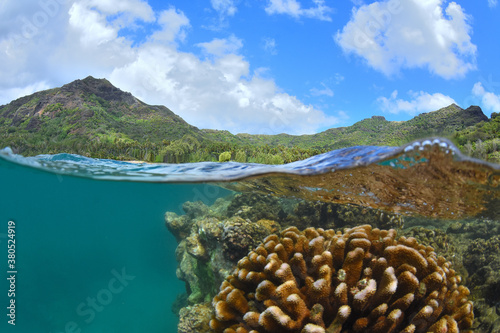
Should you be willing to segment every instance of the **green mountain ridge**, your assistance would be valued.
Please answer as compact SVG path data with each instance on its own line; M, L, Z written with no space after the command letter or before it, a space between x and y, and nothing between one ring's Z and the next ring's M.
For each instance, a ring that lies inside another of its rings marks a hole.
M191 162L217 160L235 160L241 162L282 163L304 158L326 151L356 145L398 145L427 136L443 136L453 139L463 146L469 143L469 154L476 150L476 140L497 142L499 118L489 120L478 106L471 106L465 110L454 104L436 111L421 114L408 121L387 121L383 116L374 116L347 127L332 128L316 134L295 136L286 134L268 135L235 134L222 130L200 129L189 124L165 106L149 105L139 100L129 93L116 88L107 79L96 79L90 76L82 80L77 80L58 88L42 91L17 99L6 105L0 106L0 147L10 146L16 152L26 156L47 153L74 153L86 156L126 160L135 159L160 162ZM482 147L495 153L497 146L489 147Z

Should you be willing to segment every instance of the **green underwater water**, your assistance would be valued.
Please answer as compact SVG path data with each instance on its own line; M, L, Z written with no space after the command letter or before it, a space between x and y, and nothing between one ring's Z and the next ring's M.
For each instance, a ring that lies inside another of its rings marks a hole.
M0 161L0 276L1 332L85 332L176 332L178 319L171 310L172 304L178 294L185 292L185 284L176 278L175 250L177 243L165 226L163 214L167 211L181 212L181 204L187 201L201 200L208 204L228 192L220 188L208 185L159 184L101 181L57 175ZM16 288L15 292L16 312L15 326L8 324L9 286L7 279L7 239L8 221L15 221L16 259Z

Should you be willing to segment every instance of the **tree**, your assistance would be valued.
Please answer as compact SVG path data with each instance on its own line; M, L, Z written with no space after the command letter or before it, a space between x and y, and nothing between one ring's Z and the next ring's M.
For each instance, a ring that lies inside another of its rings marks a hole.
M219 156L219 162L227 162L231 160L231 152L225 151L226 152L222 152Z
M238 150L236 153L235 160L236 162L245 163L247 158L246 156L246 152L243 150Z
M464 145L464 151L466 155L471 156L472 156L473 148L473 147L470 141L466 141L468 142Z
M477 140L475 144L474 157L476 157L482 159L486 159L486 147L484 143L483 143L481 139Z
M272 155L272 157L270 161L270 164L283 164L284 162L283 158L278 154L274 155Z

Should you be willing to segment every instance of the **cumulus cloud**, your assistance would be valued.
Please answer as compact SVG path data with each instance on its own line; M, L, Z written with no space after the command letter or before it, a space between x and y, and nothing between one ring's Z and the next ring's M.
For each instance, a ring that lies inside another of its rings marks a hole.
M324 0L313 0L314 6L307 8L302 8L301 3L296 0L269 0L268 4L265 10L269 15L276 14L283 14L291 16L297 19L303 17L317 19L327 21L331 21L329 14L332 10L330 7L326 6Z
M439 93L430 94L422 91L416 92L411 91L408 93L411 99L407 100L398 98L398 91L394 89L389 98L383 96L378 98L377 101L379 107L382 111L394 114L402 113L407 113L413 116L420 113L434 111L447 106L451 104L456 103L453 98Z
M211 5L213 9L217 12L218 16L217 18L213 18L209 21L212 23L204 27L210 30L216 31L220 31L228 27L228 18L234 16L237 11L236 0L210 0Z
M169 9L161 12L158 18L157 22L162 28L162 29L152 34L151 39L157 41L172 42L176 40L184 41L186 34L186 30L189 26L189 19L185 16L183 12L171 7Z
M500 95L495 94L491 92L487 92L483 86L481 82L478 82L474 84L472 91L473 94L478 97L481 98L482 105L486 110L496 112L500 112Z
M202 60L192 54L178 51L171 47L156 45L149 45L141 48L135 61L121 68L115 68L109 79L147 102L166 105L190 123L202 128L227 129L234 133L242 132L272 134L284 132L296 134L303 133L312 133L325 124L332 125L337 122L337 118L325 116L323 112L303 103L294 96L281 92L274 81L262 78L257 73L249 74L249 64L241 55L227 54L214 59Z
M467 72L475 69L476 47L471 41L472 28L469 24L470 19L461 6L454 2L447 3L442 0L417 1L413 0L389 0L376 2L353 9L351 20L336 34L335 39L339 46L348 54L356 54L365 60L368 65L389 76L396 74L403 68L427 68L430 72L447 79L463 77Z
M10 101L16 99L21 96L24 96L32 94L38 91L49 89L50 87L45 81L41 81L22 87L17 87L6 89L0 90L0 104L2 104L1 100L2 101Z
M266 71L260 68L250 71L251 65L240 53L244 42L234 35L197 44L203 51L204 57L190 52L183 52L179 48L189 32L190 25L187 16L179 9L172 7L160 12L154 12L145 2L137 0L86 0L68 1L58 5L49 16L37 0L26 0L21 7L13 1L1 9L9 14L5 22L0 22L0 28L4 33L0 35L0 105L9 102L13 99L39 90L61 85L87 76L104 77L123 90L129 91L148 104L160 104L166 106L192 124L200 128L227 129L234 133L240 132L274 134L284 132L292 134L315 133L319 128L335 125L339 119L326 115L314 106L305 104L298 98L283 91L276 85L275 81L260 74ZM148 36L139 42L131 40L122 30L124 21L131 21ZM48 19L36 26L33 20L34 14Z
M149 6L141 1L133 0L116 1L116 6L111 5L110 0L104 1L48 1L26 0L19 7L15 1L8 2L6 19L0 23L5 30L0 36L0 88L5 89L17 88L22 89L36 82L44 81L51 85L66 83L77 78L93 75L102 77L109 73L109 68L130 61L134 51L130 46L131 41L119 36L121 26L118 22L128 21L141 22L155 20L150 16L153 12Z
M214 9L222 16L232 16L237 12L237 8L235 5L233 0L210 0L211 4Z
M233 35L232 34L229 38L225 39L220 39L216 38L211 41L197 44L197 46L201 47L208 55L218 56L219 57L228 54L236 53L242 48L243 44L242 40Z
M139 0L126 0L118 2L114 0L88 0L81 2L86 6L97 9L100 12L106 15L115 15L113 22L120 23L120 26L133 23L138 19L149 22L154 21L155 17L154 12L150 6L146 2Z

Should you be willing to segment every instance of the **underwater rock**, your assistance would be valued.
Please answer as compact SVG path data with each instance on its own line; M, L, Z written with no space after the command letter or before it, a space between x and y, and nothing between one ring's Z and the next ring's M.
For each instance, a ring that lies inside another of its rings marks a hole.
M190 234L186 239L186 249L190 254L199 259L206 261L210 259L210 251L213 250L221 239L224 228L223 227L223 222L215 218L210 217L195 221L192 225Z
M448 228L447 231L449 233L460 233L463 231L464 225L464 224L459 221L454 221L456 222L451 223Z
M473 327L473 331L476 333L500 333L500 310L498 307L500 304L497 304L497 306L493 306L487 303L485 299L474 299L474 307L475 319Z
M180 310L188 305L187 302L187 293L181 293L176 296L176 298L172 304L171 309L174 314L178 317L179 317Z
M469 290L461 284L461 277L451 268L451 264L442 257L438 257L432 248L419 244L415 238L402 237L396 240L396 231L375 229L368 225L348 229L343 233L330 230L308 228L302 232L293 227L284 230L280 236L274 235L268 236L263 243L238 262L237 268L222 284L219 292L212 301L216 313L209 326L217 332L295 332L299 333L316 332L451 332L466 331L471 328L473 320L472 302L468 301Z
M333 204L317 201L311 202L303 200L299 200L292 203L293 210L282 223L282 227L288 227L295 226L298 228L304 229L311 226L320 227L327 229L333 228L340 225L337 220L338 216L337 212Z
M228 201L222 198L218 198L213 205L209 206L206 205L201 201L192 202L188 201L182 205L182 209L184 210L185 214L179 216L176 212L166 212L164 217L166 226L176 239L179 242L189 236L194 223L200 220L211 218L222 219L227 218L226 210L229 203ZM207 224L212 224L211 222Z
M281 222L282 227L289 227L294 226L301 229L312 227L327 229L353 227L365 224L369 224L374 227L385 229L395 228L399 229L403 227L404 223L404 219L402 215L393 213L389 213L374 209L353 205L343 205L317 201L312 201L301 200L295 202L294 206L293 213L288 215L285 221Z
M166 225L179 242L189 236L192 225L195 221L212 217L225 220L235 217L239 217L245 220L255 221L264 220L274 221L283 228L294 226L301 229L309 227L318 227L326 229L349 227L365 224L369 224L375 227L386 229L403 227L404 221L402 215L353 205L345 205L316 201L310 201L299 199L287 199L253 193L243 193L229 196L225 199L220 198L211 206L207 206L202 201L187 202L182 206L186 214L180 216L172 212L166 212L165 217Z
M254 223L249 220L245 220L237 216L232 218L231 218L223 223L222 244L222 249L225 256L228 260L235 262L244 256L251 249L260 243L267 236L272 233L279 231L279 224L270 220L260 220Z
M472 242L469 246L468 251L470 255L464 261L464 263L469 271L477 271L485 266L489 266L495 270L500 270L500 235L495 235L486 240L486 239L479 238L472 241Z
M201 201L197 201L193 202L187 201L182 206L182 208L186 214L190 219L193 219L197 217L204 216L208 215L209 209L210 208Z
M485 300L488 305L495 306L499 303L500 299L500 235L495 235L486 240L484 239L475 239L468 248L468 254L464 259L464 265L471 274L470 279L470 286L474 293L475 297Z
M463 228L463 233L466 233L468 237L472 239L488 237L492 235L500 235L500 223L497 221L486 219L478 219L476 220L470 220L465 222Z
M212 315L212 310L208 304L196 304L198 305L189 306L185 307L180 310L179 315L178 333L206 333L211 332L211 330L208 323Z
M189 235L192 223L192 220L186 215L182 215L180 216L173 212L165 212L165 223L168 229L174 236L178 242L185 238Z
M260 220L254 223L237 216L222 221L214 217L210 217L193 220L189 222L190 230L188 236L181 240L176 250L176 258L179 264L176 274L179 279L185 281L188 293L188 303L192 305L201 302L209 301L216 294L218 285L230 274L238 260L270 234L279 232L280 228L279 224L271 220ZM178 216L173 221L179 220Z
M208 287L204 282L206 282L207 275L198 275L203 268L203 263L200 262L186 251L186 241L181 241L176 250L176 257L179 263L176 273L177 278L185 282L186 282L186 288L188 292L188 304L194 304L203 302L209 292L203 289Z
M222 280L233 265L225 262L225 260L214 260L218 257L214 253L220 246L220 242L223 231L223 223L216 218L210 217L190 222L191 227L189 235L185 239L181 240L176 250L176 258L179 264L176 274L179 279L186 282L188 293L188 304L194 304L210 300L216 289L216 281ZM217 274L221 269L223 277L216 278Z
M229 217L236 216L253 221L257 221L263 219L273 220L278 221L286 216L281 206L280 201L277 197L252 193L242 193L240 194L236 194L231 200L227 208L227 216Z

